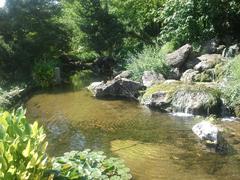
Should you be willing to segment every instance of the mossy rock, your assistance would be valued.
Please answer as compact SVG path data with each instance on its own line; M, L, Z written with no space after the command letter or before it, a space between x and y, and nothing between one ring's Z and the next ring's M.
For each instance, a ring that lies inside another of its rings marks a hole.
M147 89L145 93L141 99L141 104L145 105L149 107L161 110L168 111L166 110L170 107L171 99L173 95L176 91L177 89L182 88L180 87L184 84L181 81L169 80L167 81L166 81L157 85L152 86L151 88Z
M194 82L210 82L214 81L215 74L213 69L208 69L210 70L207 70L201 73L196 75L194 78Z
M190 87L183 89L177 90L172 99L171 105L173 110L177 112L183 112L195 115L203 115L216 114L220 111L221 105L220 92L219 94L217 90L211 88L205 87L200 87L196 86L196 88L194 87Z
M165 82L154 86L148 89L142 98L141 103L150 107L156 108L160 110L164 110L168 111L170 109L173 111L191 113L195 115L217 114L220 109L221 101L220 96L222 95L214 83L201 83L185 84L179 81L173 81L171 82Z

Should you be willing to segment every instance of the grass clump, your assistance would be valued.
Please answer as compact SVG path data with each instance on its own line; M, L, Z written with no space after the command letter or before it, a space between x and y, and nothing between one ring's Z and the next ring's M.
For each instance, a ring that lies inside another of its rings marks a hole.
M225 86L222 88L223 92L228 104L232 107L239 106L240 104L240 55L239 55L234 58L235 59L230 60L229 64L226 67L226 73L225 77L227 81L226 82Z
M140 80L142 75L143 75L144 71L154 71L158 73L160 73L165 76L167 76L170 70L170 67L166 64L165 60L166 54L171 52L172 50L173 52L174 47L173 43L168 43L166 44L160 48L159 46L147 46L139 53L135 55L130 56L130 57L127 63L127 70L131 71L133 75L132 78L135 80Z

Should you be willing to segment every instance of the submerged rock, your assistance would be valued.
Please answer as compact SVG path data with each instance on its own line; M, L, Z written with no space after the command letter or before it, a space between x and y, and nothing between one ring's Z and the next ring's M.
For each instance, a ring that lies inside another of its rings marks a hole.
M212 144L217 145L219 142L219 129L214 125L207 121L203 121L195 125L192 129L192 130L201 140L205 141L209 144Z
M191 45L187 44L183 46L177 50L167 55L166 60L167 64L172 67L176 68L180 68L184 63L187 59L191 53L193 48L192 47Z
M120 97L136 99L139 95L139 91L144 89L144 87L141 83L130 80L125 78L120 78L122 79L115 79L106 83L102 82L95 82L91 84L88 88L93 94L95 96L98 98L116 97Z
M165 81L165 79L163 75L159 73L157 73L153 71L144 71L144 73L142 77L142 81L144 86L149 87L150 87L161 82Z

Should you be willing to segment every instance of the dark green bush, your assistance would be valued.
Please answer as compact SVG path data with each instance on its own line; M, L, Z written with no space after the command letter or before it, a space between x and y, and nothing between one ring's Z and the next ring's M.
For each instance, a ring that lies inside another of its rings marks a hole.
M93 72L89 70L82 70L84 71L79 71L75 73L75 74L70 77L71 82L74 88L79 89L83 88L89 85L91 82L93 76Z
M36 85L41 87L44 88L50 87L53 84L54 80L54 73L56 65L56 62L52 60L48 61L47 60L44 60L36 62L33 68L33 79Z

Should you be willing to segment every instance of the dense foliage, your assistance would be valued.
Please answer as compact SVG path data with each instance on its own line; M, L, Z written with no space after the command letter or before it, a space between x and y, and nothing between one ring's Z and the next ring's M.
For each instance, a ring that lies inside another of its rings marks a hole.
M102 179L127 180L132 178L132 177L129 172L131 171L127 168L126 168L122 161L116 158L111 158L107 159L103 152L93 152L89 150L86 150L82 152L73 151L64 154L64 156L55 158L53 164L53 169L56 173L56 179L59 178L64 177L68 179L95 179L104 180Z
M161 40L164 42L175 39L180 44L188 42L198 42L203 40L207 40L215 36L223 36L231 34L238 36L240 12L239 9L240 5L239 1L233 0L222 0L218 1L206 0L167 0L165 4L164 3L164 8L161 14L161 17L163 21L163 28L161 32Z
M48 57L48 60L57 59L63 54L75 55L80 62L93 61L97 58L109 56L115 59L118 63L119 67L123 67L124 63L123 59L128 59L130 54L142 51L145 46L161 46L167 42L171 41L175 41L177 45L194 42L199 43L202 41L216 36L221 37L229 35L239 39L240 15L240 2L237 0L221 0L217 1L207 0L159 0L141 1L127 0L123 1L115 0L45 0L40 1L30 0L8 0L5 7L0 9L0 71L1 79L9 78L18 80L24 77L30 79L34 68L34 63L41 61L43 57Z
M47 56L51 58L59 55L63 51L68 50L68 41L69 37L64 25L57 20L58 16L61 16L61 7L53 0L43 0L39 1L31 0L7 0L5 8L0 10L0 38L1 40L0 47L5 53L0 55L1 68L0 70L12 78L18 79L24 76L29 78L35 61L41 60L43 56Z
M56 66L56 62L52 60L48 60L44 59L40 61L38 61L34 64L33 71L33 79L36 85L37 86L41 86L39 87L45 88L49 87L53 84L54 80L54 69Z
M48 166L48 158L45 152L46 150L47 144L44 140L46 136L43 131L43 128L39 128L37 122L31 125L26 121L25 113L22 109L18 109L17 111L12 113L6 112L1 112L0 115L0 179L34 179L38 180L43 179L44 172Z

